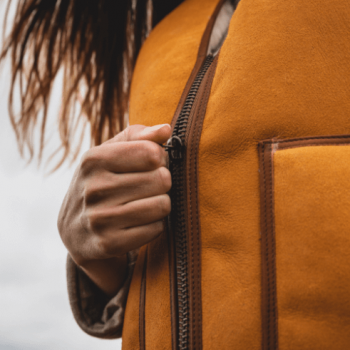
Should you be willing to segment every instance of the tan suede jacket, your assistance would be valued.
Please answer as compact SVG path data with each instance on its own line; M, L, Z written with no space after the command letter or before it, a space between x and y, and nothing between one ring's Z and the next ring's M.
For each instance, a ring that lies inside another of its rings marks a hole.
M129 254L129 277L121 291L111 300L106 300L69 259L68 265L68 286L73 311L79 325L89 334L106 338L122 336L124 350L164 349L307 350L350 350L350 2L345 0L241 0L231 19L227 37L217 55L210 55L209 45L213 26L224 0L186 0L154 29L141 50L133 77L130 104L130 124L152 125L171 122L174 132L168 147L173 183L172 196L172 213L168 220L168 230L146 247L142 247L135 265L136 255Z

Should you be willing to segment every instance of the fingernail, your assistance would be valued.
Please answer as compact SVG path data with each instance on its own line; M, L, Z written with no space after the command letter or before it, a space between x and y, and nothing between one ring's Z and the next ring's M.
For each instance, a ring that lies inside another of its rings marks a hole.
M143 133L147 133L155 131L167 125L170 126L169 124L159 124L161 125L157 125L150 127L146 128L141 132Z

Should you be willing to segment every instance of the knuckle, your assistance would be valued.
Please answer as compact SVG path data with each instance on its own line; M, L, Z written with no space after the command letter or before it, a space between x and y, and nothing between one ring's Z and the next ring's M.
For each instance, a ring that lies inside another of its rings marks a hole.
M128 127L121 132L122 137L120 138L123 140L128 141L130 139L131 135L131 130L130 126Z
M103 236L101 236L98 241L98 249L100 252L102 256L108 257L112 255L113 255L113 249L112 245L110 241L107 237Z
M95 183L97 182L87 180L85 184L84 193L84 201L87 206L95 204L103 198L104 192L102 188Z
M80 166L84 174L87 175L97 168L100 164L100 160L99 153L96 148L93 148L83 154L81 161L81 165Z
M101 230L103 222L103 217L102 217L100 212L94 209L86 209L86 215L87 221L91 229L94 233L99 234Z
M172 183L171 175L169 170L168 169L164 167L161 167L157 169L159 181L164 191L167 192L171 189Z
M96 202L96 198L95 191L88 185L90 184L86 184L84 191L84 199L85 205L90 205Z
M169 196L167 195L161 195L159 199L159 210L162 217L164 217L171 213L171 201Z
M150 168L157 168L162 165L162 155L160 147L156 144L152 142L145 142L145 146L143 149L144 154L142 155L145 160Z
M109 257L121 255L125 253L125 250L119 244L115 245L111 239L107 236L100 236L98 242L98 249L100 253L100 255L106 258L110 258Z
M153 229L153 233L156 237L164 231L164 226L163 221L159 221L155 223L154 222Z

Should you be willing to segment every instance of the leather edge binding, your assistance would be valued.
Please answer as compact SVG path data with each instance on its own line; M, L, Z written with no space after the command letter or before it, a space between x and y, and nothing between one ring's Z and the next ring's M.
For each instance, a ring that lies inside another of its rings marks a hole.
M200 44L195 65L186 84L171 122L171 128L173 130L186 98L193 83L197 75L205 60L210 38L216 19L223 4L227 0L220 0L210 18L203 35ZM177 339L176 335L177 329L177 315L176 308L177 308L174 288L176 288L176 264L173 252L174 243L174 239L170 229L169 233L168 242L170 244L169 251L169 274L170 292L171 318L172 342L173 350L177 350Z
M262 350L278 350L278 319L277 296L276 265L276 255L274 217L274 207L273 154L277 151L300 147L350 145L350 135L327 135L325 136L312 136L299 138L285 139L273 139L261 141L258 145L260 178L261 236L261 259L262 266L261 270L262 292L261 297L262 337Z
M146 348L145 331L145 313L146 291L146 281L147 265L148 249L146 249L145 254L142 273L141 281L140 294L139 317L139 336L140 350L145 350Z
M273 161L274 143L260 142L258 146L259 154L260 186L261 218L261 306L262 328L262 350L278 350L277 307L276 272L276 256L275 241L274 218L273 180Z
M205 117L207 104L209 99L212 84L216 69L219 53L215 58L203 80L200 90L198 92L198 98L189 131L187 143L190 149L188 157L186 161L187 193L187 200L188 220L187 224L188 230L189 254L188 258L189 264L189 281L190 303L190 318L193 322L190 323L190 330L189 339L190 349L202 349L202 308L201 285L201 232L198 187L198 152L203 123Z
M178 319L177 315L177 311L176 284L176 264L174 251L173 247L175 246L174 238L175 239L171 226L171 221L169 216L166 221L168 230L167 240L168 246L169 273L170 285L170 290L171 324L172 349L177 350L177 335L176 337L178 327L177 320Z
M198 51L197 58L195 64L181 96L175 112L172 120L171 124L172 130L176 123L178 117L181 111L186 98L193 83L198 73L204 62L208 48L211 34L215 23L215 21L223 4L227 0L220 0L216 6L215 10L211 16L203 34Z
M273 144L276 150L279 150L299 147L314 146L322 146L340 144L350 144L350 135L344 135L312 136L299 138L285 139L279 140L281 139L264 140L263 143L268 144Z

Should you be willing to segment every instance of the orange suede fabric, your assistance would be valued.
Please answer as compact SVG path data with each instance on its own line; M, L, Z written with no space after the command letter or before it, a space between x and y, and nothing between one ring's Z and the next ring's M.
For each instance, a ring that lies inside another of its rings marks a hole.
M162 123L170 123L186 83L195 63L200 41L208 21L219 0L188 0L178 7L151 32L150 36L143 46L136 65L131 88L129 122L135 124L152 125ZM166 236L162 235L149 245L146 292L146 349L171 349L171 320L168 252ZM133 343L134 333L138 325L138 318L129 315L129 322L124 322L123 341L123 349L129 350L129 343ZM135 275L133 279L141 279L141 274Z
M244 350L261 348L260 292L260 281L259 175L257 149L257 141L276 137L283 138L313 135L343 134L350 132L350 120L348 112L350 108L350 4L345 1L298 0L291 2L279 0L242 0L232 18L228 36L221 51L204 122L199 152L199 186L202 232L202 292L204 349L235 349ZM309 349L319 349L308 343Z
M143 46L137 61L132 81L130 101L130 124L154 125L160 123L171 123L175 111L186 83L195 64L200 41L208 21L219 0L187 0L178 7L169 15L153 30Z
M164 20L151 32L150 36L143 46L139 56L133 77L130 100L130 124L137 124L152 125L160 123L170 123L188 78L195 63L200 41L205 28L218 0L188 0L181 5ZM149 253L147 273L146 296L146 349L171 349L170 294L167 238L163 235L149 245ZM129 349L124 340L134 337L135 327L125 323L123 336L123 349ZM132 319L133 323L138 323L138 319ZM139 276L133 278L142 278Z
M277 137L282 138L350 133L350 3L345 0L293 0L242 0L232 19L227 39L222 47L205 117L199 151L199 189L202 253L202 286L203 346L204 350L219 349L256 350L261 348L261 286L259 170L257 148L258 141ZM150 125L170 122L187 79L194 65L201 35L217 1L211 0L187 0L153 31L141 51L132 84L130 107L130 123ZM170 337L170 295L165 300L167 277L167 269L156 265L158 261L165 265L165 241L150 244L150 256L155 260L148 263L147 276L151 276L152 283L147 279L146 312L146 343L150 349L166 349L171 340L162 337ZM294 341L304 343L293 348L316 349L334 349L330 347L319 347L309 342L320 334L310 319L310 330L315 329L315 334L307 334L301 330L297 341L291 328L281 328L281 345ZM129 321L124 324L124 339L135 337L133 324L139 321L127 315ZM332 298L323 301L327 312L337 314ZM308 301L297 306L305 312L311 308ZM319 322L326 330L330 322L321 322L323 315L319 315ZM343 334L343 344L350 348L349 338ZM345 210L338 203L337 210ZM166 320L162 325L158 318ZM124 349L129 349L124 341Z
M169 270L168 259L168 249L166 235L162 233L162 236L149 246L147 273L146 296L146 307L145 311L146 319L146 349L171 349L171 323L170 300Z
M305 349L326 349L339 350L348 349L350 345L350 239L349 231L350 225L349 209L350 205L350 145L342 146L322 146L304 147L278 151L274 155L274 178L277 290L279 340L280 350Z

